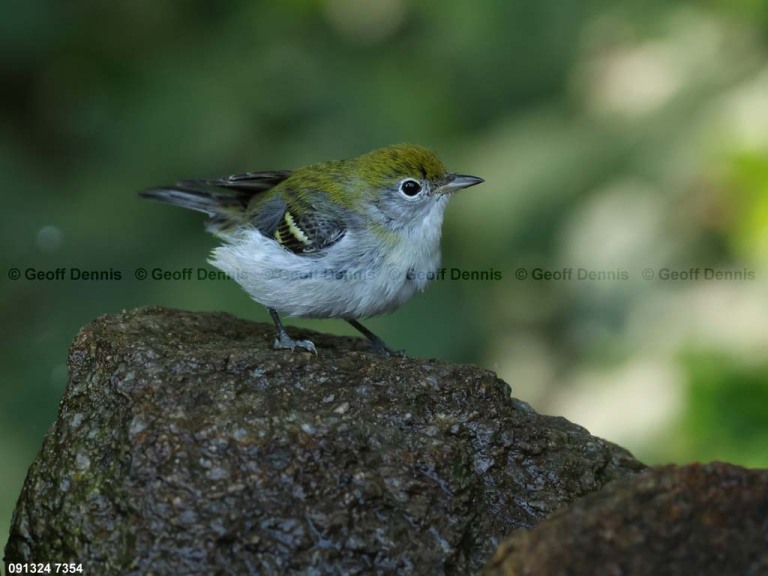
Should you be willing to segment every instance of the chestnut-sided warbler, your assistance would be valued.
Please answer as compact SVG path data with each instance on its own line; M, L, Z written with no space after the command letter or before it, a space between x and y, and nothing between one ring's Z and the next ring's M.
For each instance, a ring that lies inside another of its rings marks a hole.
M440 266L440 238L444 210L452 192L484 182L478 177L448 173L434 152L421 146L402 144L382 148L351 159L319 163L292 171L250 172L212 180L186 180L141 192L141 196L207 213L210 217L206 228L225 242L212 252L210 263L237 281L253 299L267 307L277 330L275 348L301 348L317 353L310 340L294 340L286 333L278 314L303 317L344 319L371 341L375 351L387 355L394 354L383 341L356 320L390 312L409 300L416 292L423 291Z

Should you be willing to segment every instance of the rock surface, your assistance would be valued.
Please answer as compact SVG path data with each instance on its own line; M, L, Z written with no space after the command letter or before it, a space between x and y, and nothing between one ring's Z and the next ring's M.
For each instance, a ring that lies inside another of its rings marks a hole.
M69 352L69 381L56 419L26 477L5 550L5 561L83 562L86 574L315 574L478 574L504 536L518 528L529 528L556 509L614 479L631 476L644 467L625 451L560 418L541 416L510 396L510 388L487 370L422 359L384 359L363 351L360 339L327 336L293 329L293 336L313 338L320 354L272 350L273 327L237 319L229 315L148 308L99 318L79 332Z
M768 574L768 470L749 470L729 464L714 463L706 465L671 466L651 469L631 479L616 482L556 513L529 531L519 530L502 544L485 572L486 576L542 576L596 574L614 576L755 576Z

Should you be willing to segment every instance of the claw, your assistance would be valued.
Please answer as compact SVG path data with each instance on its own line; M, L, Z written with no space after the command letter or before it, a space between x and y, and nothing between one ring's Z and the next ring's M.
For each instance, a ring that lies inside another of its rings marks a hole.
M404 358L406 357L405 350L399 350L395 351L386 346L381 340L375 340L377 341L372 341L371 350L375 353L381 356L386 357L397 357Z
M275 339L274 344L274 349L289 349L293 352L297 347L317 355L317 351L314 343L309 340L294 340L284 333Z
M355 319L347 319L347 322L357 330L367 337L371 344L371 350L375 353L384 357L406 357L404 350L394 351L387 346L381 339L372 332L366 328Z
M308 351L317 355L317 351L314 343L308 340L294 340L288 335L279 318L277 311L271 308L267 308L273 320L277 332L277 336L274 342L274 349L289 349L293 352L297 347Z

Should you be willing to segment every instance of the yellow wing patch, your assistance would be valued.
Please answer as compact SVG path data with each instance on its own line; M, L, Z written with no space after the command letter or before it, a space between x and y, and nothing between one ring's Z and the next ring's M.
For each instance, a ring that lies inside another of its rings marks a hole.
M276 241L286 249L295 253L307 254L317 252L337 242L345 233L344 227L339 221L326 217L319 216L315 213L307 213L297 216L291 210L286 210L277 225L273 234Z
M291 251L297 253L310 251L314 242L300 226L290 211L286 211L281 222L278 225L274 233L274 237L282 246Z
M286 211L285 214L284 219L287 225L287 229L295 238L305 245L312 243L304 232L296 223L293 217L289 211Z

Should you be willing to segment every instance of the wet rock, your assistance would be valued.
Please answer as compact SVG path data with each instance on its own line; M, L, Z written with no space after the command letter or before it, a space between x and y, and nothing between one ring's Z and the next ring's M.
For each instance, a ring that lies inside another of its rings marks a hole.
M320 354L272 350L273 327L237 319L229 315L150 308L101 317L80 331L69 352L69 381L56 419L26 477L5 550L5 561L83 562L86 574L415 574L478 574L501 540L514 529L531 527L552 511L619 478L631 476L644 467L625 451L560 418L541 416L510 396L510 388L492 373L477 367L421 359L383 358L367 353L361 339L328 336L294 329L292 335L314 340Z
M768 574L768 470L749 470L729 464L714 463L705 465L671 466L651 469L631 479L616 482L556 513L529 531L519 530L502 544L484 573L488 576L553 576L557 575L658 576L755 576Z

